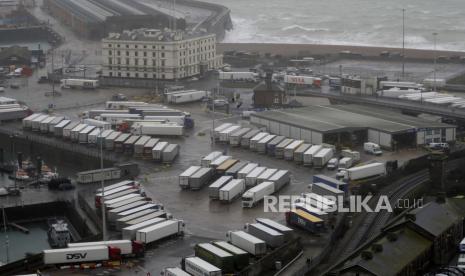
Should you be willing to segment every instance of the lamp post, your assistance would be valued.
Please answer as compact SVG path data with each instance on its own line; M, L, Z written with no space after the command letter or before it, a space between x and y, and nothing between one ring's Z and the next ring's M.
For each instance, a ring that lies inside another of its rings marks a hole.
M405 74L405 9L402 9L402 77L404 80Z
M102 221L102 240L106 242L107 237L106 232L106 223L105 204L104 199L105 195L104 184L103 170L104 166L103 157L103 138L102 134L103 130L103 126L99 128L100 132L99 134L100 136L100 164L102 177L101 180L101 188L102 192L101 201Z
M438 33L434 32L433 34L434 40L434 63L433 80L433 87L435 92L437 88L436 85L436 75L437 67L436 69L437 61L437 54L436 50L437 38Z

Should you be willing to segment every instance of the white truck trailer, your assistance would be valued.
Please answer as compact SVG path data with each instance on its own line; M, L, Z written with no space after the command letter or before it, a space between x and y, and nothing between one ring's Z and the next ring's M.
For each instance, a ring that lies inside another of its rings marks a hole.
M234 179L230 181L224 186L219 190L219 200L223 202L231 202L235 199L242 195L245 190L245 183L244 179Z
M243 148L249 148L250 146L250 140L262 131L258 130L259 129L252 129L244 135L243 135L241 139L240 146Z
M76 88L81 89L95 89L99 87L99 81L97 80L83 79L62 79L61 82L61 87L64 88L68 88L72 89Z
M212 152L201 159L201 166L204 167L209 167L212 161L222 156L222 152L218 151L213 151L215 152Z
M263 200L265 196L268 196L272 194L276 191L274 182L267 181L261 183L254 187L244 192L242 196L242 207L245 208L251 208L258 204L259 202Z
M131 133L135 135L161 136L180 136L184 135L184 129L183 125L180 125L176 123L172 123L168 122L167 123L151 122L135 122L131 127Z
M50 249L42 251L43 255L43 260L44 264L48 265L61 264L76 263L91 262L100 261L115 260L120 258L120 254L121 250L117 248L113 248L108 246L100 245L101 246L96 246L80 247L72 248Z
M376 176L380 175L384 175L386 174L386 170L385 163L380 163L376 162L378 163L372 163L370 164L353 167L346 170L341 170L338 175L338 178L342 178L346 181L353 181Z
M163 150L169 145L169 143L165 141L164 141L157 143L153 149L152 150L152 157L154 161L162 161L163 154Z
M159 223L137 231L136 236L136 240L140 241L146 244L152 243L164 238L175 235L182 235L184 230L184 222L181 220L176 220L167 220Z
M304 153L303 158L303 162L304 166L312 166L313 164L313 157L324 147L321 145L314 145L311 147Z
M276 145L274 153L274 156L277 158L283 159L284 157L285 148L294 142L294 139L287 138L277 145Z
M223 274L222 273L221 269L198 257L189 257L184 259L184 268L186 272L193 276L220 276Z
M266 181L270 181L269 180L278 170L279 169L269 168L271 169L267 169L257 177L257 179L256 183L259 184Z
M240 130L241 127L238 125L232 125L224 130L220 131L219 136L219 141L223 143L225 143L229 142L230 136L230 135L236 131Z
M83 120L83 124L84 123L90 126L94 126L98 128L100 128L104 130L108 130L111 129L111 125L110 123L99 120L94 119L90 118L87 118Z
M267 144L273 140L276 136L277 135L269 134L259 141L258 142L256 148L257 152L262 154L266 154L267 146Z
M249 163L237 173L237 178L240 179L245 179L247 175L251 172L260 165L257 163Z
M301 164L303 163L304 153L313 145L309 144L305 144L305 143L301 145L294 151L294 158L293 156L294 162L296 162L297 164Z
M179 186L183 189L188 189L190 188L189 181L190 177L198 171L201 167L199 166L191 166L182 173L179 176Z
M209 197L212 199L218 199L219 197L219 192L221 188L225 186L228 182L232 180L234 178L231 176L222 176L210 185L208 189L209 191Z
M314 167L317 168L323 168L334 155L334 150L331 148L323 148L313 156L312 161Z
M258 176L259 176L268 168L264 167L257 167L253 170L245 177L246 187L252 187L256 185Z
M252 128L243 128L229 135L229 144L232 146L240 146L240 144L242 137L248 133L251 129Z
M296 140L287 146L286 146L284 150L284 159L287 160L293 160L294 156L294 152L305 142L302 140Z
M274 248L278 247L282 245L286 242L285 236L281 233L260 223L249 223L251 224L246 224L247 232L252 235L266 242L270 247Z
M230 243L246 251L255 256L261 256L266 254L266 242L254 236L243 231L228 231L227 236Z
M132 240L136 239L138 230L146 228L162 222L167 220L165 218L161 218L157 217L157 218L150 219L140 223L128 226L122 229L122 238L125 239Z
M250 140L249 144L249 148L253 151L257 151L257 148L258 142L270 134L266 132L260 132L252 138Z

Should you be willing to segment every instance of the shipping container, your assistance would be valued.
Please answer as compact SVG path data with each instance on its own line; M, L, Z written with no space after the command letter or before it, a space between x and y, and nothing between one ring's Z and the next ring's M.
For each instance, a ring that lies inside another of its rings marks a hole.
M45 114L38 113L34 113L30 115L22 120L22 127L25 129L31 129L32 127L32 121L38 117L43 115Z
M269 180L272 176L273 175L279 170L277 169L267 169L257 177L257 184L259 184L266 181L270 181Z
M273 140L276 136L277 135L269 134L259 141L258 142L256 146L256 148L257 152L262 154L266 154L267 146L267 144Z
M287 160L293 160L294 156L294 152L305 142L302 140L296 140L290 144L289 145L285 147L284 152L284 159Z
M141 136L138 141L134 144L134 156L137 157L142 157L144 153L144 149L145 145L151 138L150 136Z
M277 145L278 145L286 139L286 137L284 136L277 136L267 144L267 154L270 156L275 156L275 150Z
M255 218L256 222L266 226L270 228L275 230L284 235L286 241L290 240L293 237L294 231L293 229L279 223L273 220L266 218Z
M146 204L147 202L145 198L144 198L137 200L127 204L118 204L121 206L108 210L107 213L107 217L108 221L115 222L118 214L128 210L136 208Z
M243 128L229 135L229 142L231 146L240 146L240 144L242 137L248 133L251 129L252 128Z
M294 152L294 158L293 156L294 162L296 162L298 164L302 164L304 160L304 153L313 145L309 144L301 144Z
M166 276L190 276L192 275L184 271L180 268L176 267L172 267L170 268L165 268L163 271L163 275Z
M342 191L327 184L323 183L312 183L311 186L311 192L322 196L333 196L337 198L339 196L343 197L345 193Z
M286 220L289 225L292 225L314 233L318 233L323 231L324 229L324 222L322 219L315 216L303 210L297 209L299 210L294 210L287 212L286 213Z
M303 162L305 166L312 166L313 164L313 156L323 149L323 146L321 145L314 145L308 149L304 154L304 162Z
M265 167L257 167L249 173L245 178L246 186L248 188L257 185L257 180L258 176L264 172L267 168Z
M192 102L199 101L203 99L208 97L210 95L209 91L192 90L189 90L185 91L179 91L171 93L165 94L168 102L174 104L178 104Z
M151 226L138 230L136 234L136 240L140 241L146 244L152 243L171 236L176 235L182 235L184 230L184 222L181 220L167 220Z
M198 190L202 188L203 186L207 185L213 176L214 170L211 168L200 168L199 170L192 175L189 179L189 185L191 190Z
M44 134L48 132L48 124L56 118L54 116L50 116L44 119L45 120L40 121L39 126L39 131Z
M338 169L348 169L352 167L353 163L353 159L349 157L343 157L343 158L339 160Z
M53 134L54 134L54 130L56 125L57 125L66 118L63 116L55 116L54 121L53 119L50 123L49 121L48 127L48 131L46 132Z
M138 140L141 137L137 135L133 135L124 141L123 146L123 150L124 154L132 156L134 153L135 144Z
M252 151L256 151L258 150L257 146L259 141L263 139L264 138L270 134L266 132L261 132L259 133L250 139L249 146L249 147Z
M239 130L241 127L237 125L232 125L226 129L219 132L219 141L225 143L229 142L229 138L231 134Z
M216 168L216 171L217 175L224 175L226 171L239 162L239 160L233 159L228 159Z
M183 262L184 266L184 270L188 273L193 276L221 276L222 272L220 268L218 268L211 264L197 257L187 257L189 258L185 258Z
M115 131L111 133L105 138L105 149L108 150L114 150L115 142L118 137L122 135L122 132L116 131Z
M123 228L128 226L128 224L127 223L138 218L148 215L152 213L155 213L155 211L151 209L146 209L130 215L123 217L120 218L115 221L115 226L116 230L121 231L122 229Z
M154 218L171 218L171 215L162 210L159 210L151 208L146 208L148 209L140 210L130 215L138 214L143 212L147 210L151 211L150 213L136 218L128 221L125 224L128 226L138 224ZM130 216L129 214L125 217Z
M84 124L80 124L71 130L70 135L70 140L73 142L79 142L79 133L87 127L89 125Z
M194 248L195 256L200 258L221 269L223 273L229 273L234 272L234 258L232 254L220 248L219 248L212 244L208 243L198 243Z
M62 120L61 122L54 126L54 136L57 137L63 137L63 130L67 125L71 123L71 120L70 120L64 119L66 120Z
M122 212L117 215L117 219L133 214L147 209L158 210L162 208L163 207L159 204L151 203L147 203L147 204Z
M83 89L95 89L99 87L99 82L98 80L84 79L62 79L61 82L61 88L68 88L72 89L76 88Z
M88 137L89 133L91 133L95 128L95 126L87 126L87 127L83 129L83 130L79 132L78 137L78 142L82 144L86 144L88 141Z
M145 198L140 195L141 194L131 193L133 194L128 194L120 197L104 201L105 207L107 211L108 212L110 211L108 210L116 209L131 203L138 201L145 201Z
M40 114L42 115L35 117L36 118L32 119L31 124L32 131L40 131L40 122L48 118L49 116L44 114Z
M323 148L313 156L312 161L314 167L317 168L323 168L334 155L334 150L331 148Z
M259 129L252 129L244 135L242 136L241 141L240 143L241 147L245 148L249 148L250 146L250 140L262 131L258 130Z
M122 238L125 239L132 240L136 239L136 235L138 230L146 228L165 221L167 220L164 218L157 217L157 218L150 219L143 222L125 227L122 230Z
M182 173L180 174L179 179L179 186L183 189L188 189L190 188L189 181L190 177L198 171L201 167L199 166L191 166Z
M180 146L177 144L168 144L164 149L162 152L162 162L165 163L171 163L175 160L179 153Z
M256 163L249 163L237 173L237 177L240 179L245 179L247 175L251 172L260 165Z
M98 188L96 191L96 193L100 193L103 191L105 192L124 186L137 186L135 181L131 180L125 180L117 183L105 186L102 191L102 189L103 188Z
M245 190L245 180L243 179L232 179L224 186L219 190L219 200L223 202L231 202L235 199L241 196Z
M201 159L201 166L204 167L209 167L212 161L216 159L221 156L222 156L222 152L218 151L214 151L209 154Z
M351 181L358 180L366 178L373 177L386 174L386 170L385 163L380 163L376 162L378 163L372 163L370 164L353 167L346 170L341 170L340 174L345 181Z
M147 122L151 121L156 122L160 122L167 123L167 122L171 123L175 123L179 125L184 127L185 125L186 116L183 114L179 115L166 115L154 116L150 115L148 116L144 116L143 121L139 121L142 122L148 121Z
M267 181L269 181L275 183L275 192L279 190L284 186L290 183L290 172L287 170L279 170L270 177Z
M231 181L233 177L231 176L222 176L214 182L209 186L209 197L213 199L218 199L219 197L219 190L224 186L230 181Z
M246 251L255 256L261 256L266 254L266 243L262 240L251 235L243 231L228 231L227 235L229 242L238 247Z
M154 148L152 150L152 157L154 161L162 161L163 151L169 144L169 143L164 141L156 144Z
M96 128L90 132L87 136L87 143L89 146L96 145L98 140L98 136L100 136L101 130L98 128ZM98 144L99 146L101 145L99 144ZM103 145L102 146L103 148Z
M285 243L286 242L285 237L283 234L277 231L262 224L256 223L252 223L250 224L246 224L247 232L252 235L266 242L267 245L273 248L279 247Z
M212 244L228 252L233 255L235 268L237 271L241 271L241 270L249 265L249 253L246 251L225 241L215 241L217 242L212 242Z
M143 154L143 158L146 159L152 159L152 150L160 140L161 139L156 138L152 138L144 145Z
M71 133L72 129L73 129L79 125L80 125L80 122L78 121L72 121L66 125L62 130L62 137L67 140L71 139Z
M285 148L289 145L293 143L294 141L294 139L287 138L284 140L275 147L275 157L278 158L283 159L284 157Z
M232 156L228 156L222 155L217 158L210 163L210 167L216 170L217 166L218 167L225 162L230 159L232 159Z
M218 140L219 138L219 133L224 130L232 126L234 124L228 123L224 123L219 126L215 128L212 130L211 135L215 140Z
M86 125L94 126L101 129L106 130L110 130L111 128L111 124L107 122L102 121L89 118L87 118L83 120L83 123L88 124Z
M227 170L225 173L225 175L229 176L233 176L235 179L237 176L239 171L245 167L245 166L249 164L249 161L240 161L238 162Z

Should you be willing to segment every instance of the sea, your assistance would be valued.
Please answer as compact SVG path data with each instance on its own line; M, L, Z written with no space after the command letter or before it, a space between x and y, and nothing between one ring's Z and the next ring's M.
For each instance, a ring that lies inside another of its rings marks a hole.
M405 8L405 47L420 49L434 49L434 33L437 33L436 40L437 49L465 51L465 0L459 0L302 0L205 0L209 2L225 5L230 8L234 26L234 30L228 33L224 42L239 43L299 43L398 47L402 47L403 12Z

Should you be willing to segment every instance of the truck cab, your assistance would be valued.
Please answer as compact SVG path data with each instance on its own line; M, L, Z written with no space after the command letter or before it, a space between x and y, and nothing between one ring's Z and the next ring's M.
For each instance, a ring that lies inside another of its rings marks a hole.
M370 142L366 142L365 144L364 142L364 151L367 153L375 155L382 155L383 152L382 151L379 145L375 143Z
M337 158L333 158L329 160L327 164L327 168L330 170L333 170L337 168L339 163L339 160Z
M246 192L242 197L242 207L250 208L254 206L254 203L253 194L249 193Z
M344 180L348 178L348 174L346 170L347 169L339 169L337 173L336 174L336 179L339 180Z

